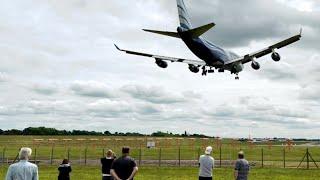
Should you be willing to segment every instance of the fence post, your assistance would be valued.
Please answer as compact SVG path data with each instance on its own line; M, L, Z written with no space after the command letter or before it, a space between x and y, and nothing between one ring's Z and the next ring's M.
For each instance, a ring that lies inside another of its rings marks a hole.
M36 165L37 161L37 148L35 148L34 155L34 162Z
M262 162L262 169L264 166L264 149L262 147L261 152L261 157L262 159L261 158Z
M140 144L139 155L139 167L141 164L142 152L142 148Z
M85 149L85 166L87 163L87 146Z
M286 168L286 155L285 146L283 149L283 167Z
M159 153L159 168L161 166L162 152L162 148L160 146Z
M103 147L102 152L102 157L106 156L105 155L105 149Z
M6 163L5 162L5 157L6 147L3 148L2 157L2 164Z
M52 146L50 158L50 163L52 166L53 162L53 159L54 147Z
M307 169L309 169L309 151L308 147L306 151L307 157Z
M178 155L179 161L178 159L179 165L180 168L181 164L181 147L179 146L178 151Z
M199 160L200 154L200 150L201 152L200 147L198 147L198 151L197 154L198 152L197 160Z
M221 169L222 166L222 147L220 145L219 152L219 157L220 155L219 163Z
M67 158L70 162L70 148L68 148L67 153Z

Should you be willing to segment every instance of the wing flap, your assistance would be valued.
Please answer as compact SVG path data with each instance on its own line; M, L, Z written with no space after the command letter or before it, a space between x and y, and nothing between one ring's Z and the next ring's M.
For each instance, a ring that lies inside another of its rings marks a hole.
M198 66L204 66L207 64L204 61L194 60L180 58L170 57L158 55L154 55L152 54L139 52L127 50L121 49L116 45L114 46L120 51L122 51L128 54L142 56L148 57L156 59L159 59L164 61L177 62L189 64L192 64Z
M168 36L176 38L180 38L179 34L175 32L161 31L153 30L143 29L143 31L144 31L157 34Z

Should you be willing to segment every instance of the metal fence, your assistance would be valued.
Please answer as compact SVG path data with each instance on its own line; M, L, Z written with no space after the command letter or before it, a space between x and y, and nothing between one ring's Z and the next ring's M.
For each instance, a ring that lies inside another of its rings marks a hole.
M284 144L273 144L271 147L270 144L254 144L246 142L224 141L220 142L213 139L188 139L160 138L149 139L145 138L135 139L122 139L118 138L108 139L60 139L53 143L53 139L39 140L33 140L22 144L17 141L8 142L5 144L0 142L0 153L1 151L0 162L3 164L9 164L17 161L17 154L21 146L28 146L33 148L33 154L31 160L39 165L54 165L59 164L61 160L65 158L70 160L72 164L85 165L100 165L100 159L108 149L114 150L117 156L121 155L121 147L126 146L131 147L131 155L140 166L198 166L198 158L203 152L206 146L211 145L214 149L212 156L215 158L215 167L232 167L237 157L237 153L241 150L245 152L245 157L250 163L252 167L266 168L270 167L285 168L318 168L317 163L320 162L320 148L316 146L312 147L308 147L304 145L296 145L288 146ZM153 142L155 147L147 147L148 142Z

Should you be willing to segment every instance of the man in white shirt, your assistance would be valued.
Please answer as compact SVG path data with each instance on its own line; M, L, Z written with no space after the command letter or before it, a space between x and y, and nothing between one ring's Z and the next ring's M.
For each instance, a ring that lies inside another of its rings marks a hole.
M205 151L205 155L201 155L199 159L200 170L199 171L199 180L212 180L212 173L214 166L214 159L211 155L212 151L212 147L210 146L208 146Z
M20 161L17 163L10 165L7 173L6 180L38 180L38 169L37 165L28 162L28 161L31 156L32 150L29 148L21 148L20 152L19 153L19 157Z

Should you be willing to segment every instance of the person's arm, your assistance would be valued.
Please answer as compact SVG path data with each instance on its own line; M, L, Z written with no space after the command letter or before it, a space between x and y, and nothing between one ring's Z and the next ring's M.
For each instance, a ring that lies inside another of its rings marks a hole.
M72 169L70 165L69 167L69 173L73 172L72 171Z
M238 170L235 170L234 173L234 178L237 179L238 177Z
M110 171L111 175L116 179L114 180L121 180L118 176L114 170L115 169L111 169Z
M6 179L7 180L13 180L12 177L12 172L11 167L9 167L7 172Z
M32 180L39 180L38 169L37 165L34 170Z
M134 168L130 176L127 180L129 180L133 179L136 174L138 171L138 167L137 166L135 167Z
M234 178L237 179L238 177L239 172L241 164L239 164L241 163L237 161L235 165Z

